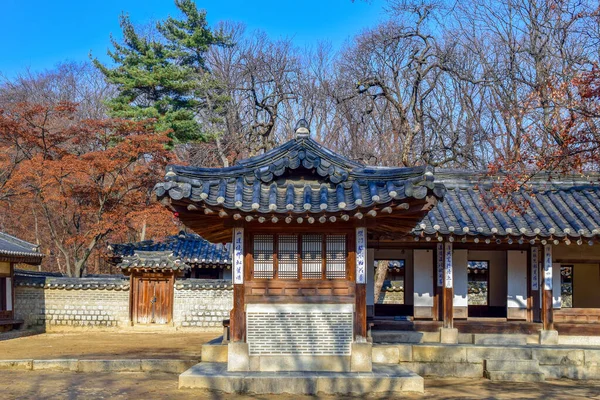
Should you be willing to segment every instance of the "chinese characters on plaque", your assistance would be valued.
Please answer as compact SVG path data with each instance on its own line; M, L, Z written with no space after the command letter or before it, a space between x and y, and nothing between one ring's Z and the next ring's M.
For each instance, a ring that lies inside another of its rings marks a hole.
M531 290L535 291L539 290L539 279L538 275L539 267L539 253L537 247L532 247L531 250Z
M365 271L366 261L366 228L356 228L356 284L366 284L366 275Z
M244 270L243 258L244 254L243 244L244 228L234 228L233 235L233 260L234 284L243 284Z
M544 245L544 290L552 290L552 245Z
M437 247L437 286L441 288L444 284L444 251L443 244L438 242Z
M445 288L453 288L453 267L452 260L453 248L452 243L447 242L445 245L444 255L445 263Z

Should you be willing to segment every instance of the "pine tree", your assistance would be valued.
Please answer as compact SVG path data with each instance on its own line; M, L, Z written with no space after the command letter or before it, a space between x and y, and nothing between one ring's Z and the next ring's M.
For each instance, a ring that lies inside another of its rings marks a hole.
M175 4L184 16L180 20L170 17L163 23L158 23L158 29L162 36L156 39L142 36L138 33L127 15L121 16L120 23L123 34L123 43L111 38L114 49L107 52L116 66L112 68L101 63L96 59L92 60L109 82L117 86L118 95L108 103L111 115L115 117L137 120L152 118L156 120L155 130L160 131L171 130L170 136L174 144L205 140L209 138L199 122L198 116L207 108L219 108L215 104L222 102L221 96L212 94L211 90L219 86L210 75L205 66L205 55L211 46L222 46L227 44L227 37L213 33L206 21L206 12L198 10L193 0L176 0Z

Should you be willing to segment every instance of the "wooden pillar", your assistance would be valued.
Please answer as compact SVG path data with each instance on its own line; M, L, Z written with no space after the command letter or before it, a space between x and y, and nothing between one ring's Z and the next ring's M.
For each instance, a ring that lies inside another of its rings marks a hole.
M529 301L530 313L530 322L537 322L541 321L540 314L540 303L539 280L540 251L539 247L532 246L530 250L530 271L529 275L530 281L530 297Z
M541 317L544 330L554 330L553 321L553 306L552 289L553 285L552 268L552 245L548 244L544 246L543 263L544 272L543 279L542 306Z
M443 243L438 243L436 247L436 252L435 256L436 258L434 280L436 281L434 285L435 289L434 308L434 320L439 321L443 320L443 298L444 276L444 248Z
M233 282L234 286L233 295L233 308L230 313L230 336L232 342L243 342L245 339L245 305L244 288L245 270L249 268L248 261L248 257L245 257L244 246L245 240L243 228L234 228L233 230L232 247L233 245L232 254Z
M453 247L451 242L446 242L444 245L444 284L442 293L443 313L443 328L453 328L453 299L454 295L453 286Z
M367 339L367 320L366 297L366 283L367 279L366 268L366 255L367 235L366 228L362 227L356 228L355 249L355 260L356 264L355 277L356 288L355 293L355 338L360 339Z

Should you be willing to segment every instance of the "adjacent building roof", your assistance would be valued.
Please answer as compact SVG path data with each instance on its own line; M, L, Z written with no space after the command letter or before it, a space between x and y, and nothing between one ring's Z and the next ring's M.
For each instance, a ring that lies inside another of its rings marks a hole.
M444 184L447 190L443 201L438 203L423 219L413 231L414 235L451 235L469 237L540 238L565 238L576 239L597 237L600 233L600 189L597 178L573 177L566 177L549 181L545 179L532 183L532 190L524 189L514 195L514 203L528 205L523 213L515 211L505 211L506 199L493 198L489 193L492 183L482 178L482 174L470 171L451 171L437 170L436 175L439 182Z
M25 241L3 232L0 232L0 261L19 262L37 265L40 264L44 255L39 252L39 246Z
M118 265L121 269L123 271L127 273L133 270L139 270L156 272L173 271L184 271L190 269L191 267L173 254L171 251L135 251L133 255L123 257L122 261Z
M218 241L229 241L231 233L230 226L222 221L243 219L249 222L325 223L354 218L360 219L364 216L392 219L401 214L406 226L393 222L376 224L378 229L408 233L414 225L444 193L444 187L434 182L433 170L429 167L397 168L368 166L341 156L327 149L309 137L308 130L298 129L296 138L261 155L238 162L235 166L224 168L208 168L177 166L168 166L165 181L154 186L157 197L174 211L185 224L209 240Z
M216 244L211 243L196 234L181 232L177 235L170 236L160 242L151 240L134 243L120 244L113 244L110 246L113 252L114 258L113 262L120 263L123 257L131 257L137 252L148 252L152 251L159 252L168 252L185 263L193 267L215 267L225 268L230 267L231 263L230 254L230 245Z

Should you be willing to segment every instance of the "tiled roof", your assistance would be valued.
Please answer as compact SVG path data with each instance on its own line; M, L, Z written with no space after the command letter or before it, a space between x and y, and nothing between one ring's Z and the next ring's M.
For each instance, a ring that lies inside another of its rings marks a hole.
M44 255L38 251L39 249L37 245L30 243L3 232L0 232L0 258L4 260L16 262L22 262L32 264L40 264Z
M65 277L58 273L40 272L21 270L15 270L15 285L25 287L34 287L52 289L75 290L129 290L129 280L120 275L109 275L79 278L75 278Z
M123 257L122 261L117 265L124 271L128 271L134 269L138 269L158 271L183 271L191 268L190 266L174 255L172 251L135 251L133 255Z
M600 186L592 183L592 179L567 177L550 181L542 180L532 183L532 190L523 189L513 196L516 204L529 204L524 213L502 210L501 206L505 204L505 199L492 198L487 192L491 186L490 181L481 180L481 176L471 172L471 177L464 171L437 171L436 176L439 182L443 183L447 190L443 201L439 202L423 219L414 230L413 234L466 236L536 238L566 238L573 239L597 237L600 233Z
M230 266L231 262L229 253L230 245L214 244L209 242L198 235L191 233L180 232L178 235L169 236L163 241L154 242L153 240L134 243L120 244L113 244L110 246L115 257L119 258L133 256L135 252L145 251L146 252L153 251L162 252L166 251L172 253L174 257L191 266Z
M201 204L208 208L220 208L248 213L267 214L282 214L333 213L371 208L383 204L406 199L423 199L431 193L438 197L443 196L443 187L435 184L432 169L425 167L403 168L371 167L340 156L325 148L309 137L298 137L261 155L241 161L234 166L226 168L208 168L173 166L167 167L166 182L156 184L155 189L158 199L167 197L173 200L187 202L189 211Z

